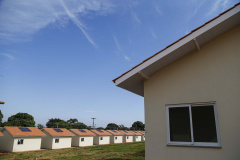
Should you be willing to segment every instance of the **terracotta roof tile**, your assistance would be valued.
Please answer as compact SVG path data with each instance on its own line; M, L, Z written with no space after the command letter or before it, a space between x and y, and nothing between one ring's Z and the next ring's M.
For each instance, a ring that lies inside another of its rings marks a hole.
M3 135L0 131L0 136L4 136Z
M69 130L77 134L78 135L92 136L90 135L95 136L96 134L87 129L80 129L82 130L86 132L83 132L79 131L79 129L71 129Z
M142 135L143 134L138 131L129 131L135 135L140 136L138 135Z
M218 18L229 11L233 9L239 5L240 5L240 2L238 3L231 8L230 8L227 10L219 14L219 15L212 19L208 21L204 24L191 31L190 33L182 37L176 41L166 47L153 55L150 57L146 59L137 65L135 66L131 69L121 75L113 80L111 80L115 83L116 80L120 78L126 74L139 66L145 62L159 54L165 50L178 42L186 37L190 35L196 31L203 27L214 20Z
M58 129L59 129L63 132L58 132L54 130L55 128L43 128L43 130L44 130L50 134L50 135L54 137L67 136L75 136L73 133L68 130L64 128L56 128Z
M24 128L28 128L28 129L32 131L30 132L24 132L19 129L19 127L13 127L7 126L3 128L5 129L14 137L30 136L46 136L43 132L36 127L22 127Z
M130 136L134 135L136 134L134 134L130 131L124 130L118 130L125 135L130 135L128 136L132 135Z
M108 132L112 134L113 135L125 135L123 133L117 130L105 130Z
M103 135L101 136L105 135L109 135L110 137L111 134L105 130L94 130L96 129L92 130L90 130L98 135Z

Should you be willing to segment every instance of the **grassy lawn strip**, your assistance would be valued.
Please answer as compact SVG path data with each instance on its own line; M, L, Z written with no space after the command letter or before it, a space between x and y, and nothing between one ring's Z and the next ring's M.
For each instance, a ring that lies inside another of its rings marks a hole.
M29 152L9 153L1 153L0 155L0 159L15 160L31 159L44 160L50 160L54 159L65 160L144 160L145 158L145 143L143 142L137 142L135 143L125 143L121 144L103 145L98 146L82 147L78 147L66 149L49 150L33 151Z

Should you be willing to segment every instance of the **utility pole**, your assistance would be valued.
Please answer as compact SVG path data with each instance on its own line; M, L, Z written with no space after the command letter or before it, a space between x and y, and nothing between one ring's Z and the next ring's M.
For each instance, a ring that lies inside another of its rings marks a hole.
M93 130L94 128L94 119L95 119L97 118L92 118L93 120Z

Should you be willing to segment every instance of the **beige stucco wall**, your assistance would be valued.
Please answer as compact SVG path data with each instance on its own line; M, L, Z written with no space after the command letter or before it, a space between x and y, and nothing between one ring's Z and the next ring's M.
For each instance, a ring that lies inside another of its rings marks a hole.
M240 124L240 108L239 104L240 90L240 26L239 26L213 40L204 46L202 46L199 52L192 52L174 63L157 72L144 82L145 111L146 133L146 160L178 160L182 159L187 160L240 160ZM216 101L216 106L218 114L218 119L222 148L187 147L167 146L167 132L166 111L165 104L173 104L199 102L208 102L210 101Z
M113 144L118 143L122 143L123 141L123 136L116 136L112 135L111 137L110 135L110 143ZM117 137L117 139L114 138Z
M94 136L94 139L93 144L96 145L106 144L110 144L110 136L100 136L96 135L98 136ZM103 137L103 140L100 140L100 137Z
M13 151L13 142L14 138L12 137L8 131L4 130L3 132L2 130L3 136L0 136L0 151L11 152Z
M42 139L41 148L46 149L52 149L53 140L52 136L48 135L50 134L44 130L42 130L47 136L42 137Z
M42 137L21 137L17 138L14 138L13 152L27 151L40 150L41 145L41 141ZM18 143L18 139L24 139L24 140L23 144L19 145L16 143Z
M123 142L133 142L133 136L128 136L128 140L126 135L123 136L123 137Z
M71 132L75 134L76 135L72 137L72 141L71 145L74 147L78 147L79 145L79 136L73 132Z

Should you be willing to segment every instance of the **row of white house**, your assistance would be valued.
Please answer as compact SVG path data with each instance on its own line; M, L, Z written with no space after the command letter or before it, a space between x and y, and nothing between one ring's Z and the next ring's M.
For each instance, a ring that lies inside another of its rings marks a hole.
M115 130L99 130L77 129L72 129L68 130L64 128L44 128L41 130L36 127L8 127L1 128L0 137L0 151L11 152L16 152L37 150L44 149L55 149L75 147L86 146L98 145L107 144L114 144L119 143L132 142L145 141L145 131L137 131Z

